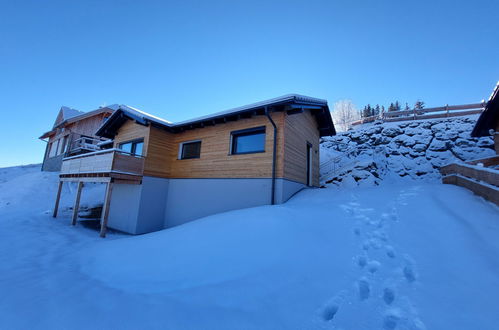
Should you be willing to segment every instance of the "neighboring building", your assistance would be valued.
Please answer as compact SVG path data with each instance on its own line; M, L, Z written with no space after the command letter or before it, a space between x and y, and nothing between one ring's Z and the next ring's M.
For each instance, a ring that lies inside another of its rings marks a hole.
M201 217L225 211L262 205L283 203L304 187L319 187L319 141L322 136L335 135L335 130L326 100L297 95L288 95L282 97L179 123L172 123L128 106L116 105L107 107L116 110L97 132L98 136L115 140L113 149L66 158L63 163L60 176L61 182L70 181L80 182L78 192L79 196L83 182L107 182L107 191L101 223L102 227L101 235L105 235L106 226L132 234L146 233L182 224ZM73 216L73 223L76 223L77 212ZM78 210L78 201L73 209ZM54 216L58 213L56 204Z
M470 136L477 137L490 136L491 134L494 136L495 148L497 154L499 154L499 88L499 81L494 90L487 103L484 111L479 118Z
M478 195L498 205L499 205L499 94L499 82L495 88L476 124L471 133L472 137L494 136L494 140L496 154L495 156L469 161L465 163L454 163L442 167L440 171L443 176L442 181L447 184L452 184L466 188Z
M46 149L42 166L42 171L58 171L61 169L62 159L67 156L98 150L98 144L103 140L95 135L96 131L111 114L114 110L107 108L102 108L88 112L84 112L63 106L60 110L52 129L41 136L40 138L47 143Z

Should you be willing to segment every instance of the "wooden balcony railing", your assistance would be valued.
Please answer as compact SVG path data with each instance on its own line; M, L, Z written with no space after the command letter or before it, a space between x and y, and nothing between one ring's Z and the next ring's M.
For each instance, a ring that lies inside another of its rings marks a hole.
M110 173L127 175L142 176L144 165L144 157L130 154L119 149L108 149L105 150L87 153L75 156L67 157L63 159L60 175L61 177L80 176L94 176L100 174L112 174Z

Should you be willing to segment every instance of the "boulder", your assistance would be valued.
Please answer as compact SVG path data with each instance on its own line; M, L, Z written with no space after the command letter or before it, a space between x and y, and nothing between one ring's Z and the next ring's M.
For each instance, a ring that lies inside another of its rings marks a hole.
M390 137L394 137L398 135L403 134L403 130L398 127L387 127L389 128L384 128L382 132L381 133L382 135Z

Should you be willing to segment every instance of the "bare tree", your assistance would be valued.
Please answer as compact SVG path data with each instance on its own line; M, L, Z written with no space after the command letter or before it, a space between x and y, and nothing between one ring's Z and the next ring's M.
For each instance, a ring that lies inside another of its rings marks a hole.
M355 121L360 119L359 113L354 105L351 100L340 100L334 104L332 115L334 124L337 126L338 131L347 131L351 127L351 123Z

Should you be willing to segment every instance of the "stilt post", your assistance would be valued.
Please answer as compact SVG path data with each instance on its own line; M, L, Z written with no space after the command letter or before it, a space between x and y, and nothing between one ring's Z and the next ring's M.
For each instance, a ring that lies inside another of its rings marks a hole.
M56 218L58 213L59 204L62 190L63 185L63 181L59 181L58 189L56 197L55 204L53 212L53 217Z
M107 185L104 203L102 213L101 220L101 224L100 237L105 237L106 235L107 226L109 213L110 202L114 183L111 181L107 183Z
M76 225L77 221L79 208L80 202L81 193L83 186L83 182L79 181L78 184L77 192L76 196L73 210L72 223L71 223L73 226Z

